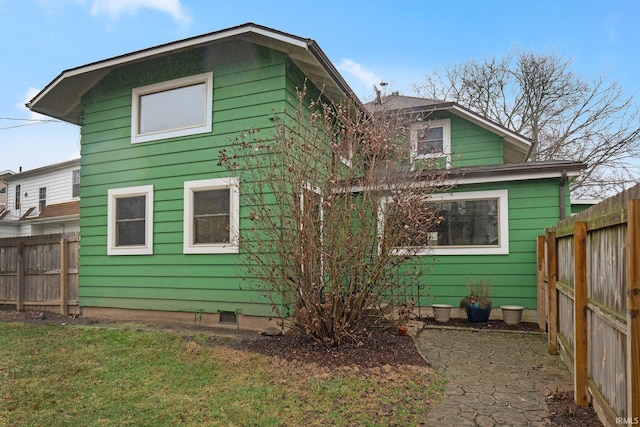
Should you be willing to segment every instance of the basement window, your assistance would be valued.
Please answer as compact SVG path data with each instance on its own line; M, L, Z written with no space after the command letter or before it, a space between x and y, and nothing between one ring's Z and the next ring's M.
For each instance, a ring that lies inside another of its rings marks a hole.
M235 312L231 311L220 311L219 314L219 323L230 324L237 324L237 316Z

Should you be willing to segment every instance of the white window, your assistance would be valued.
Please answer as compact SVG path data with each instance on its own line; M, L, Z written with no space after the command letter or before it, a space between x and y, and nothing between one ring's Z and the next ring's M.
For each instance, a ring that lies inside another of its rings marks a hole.
M77 169L72 171L72 197L75 198L79 197L80 193L80 171L81 170Z
M39 196L39 212L41 213L44 209L46 206L46 187L40 187L38 192Z
M15 208L18 212L21 208L21 185L16 185L15 188Z
M409 252L408 248L419 248L416 255L454 255L509 254L508 209L508 190L495 190L493 191L467 192L437 195L433 195L425 200L424 209L437 209L441 221L429 230L421 230L414 235L408 235L402 247L395 248L394 252L399 255L405 254ZM379 232L384 233L386 204L393 203L393 198L386 198L381 201L379 216Z
M107 231L108 241L107 255L148 255L153 254L153 185L140 186L108 190L108 226Z
M423 159L446 158L446 167L450 167L451 159L450 119L443 119L441 120L433 120L422 122L413 123L410 128L411 152L412 165L417 160Z
M136 143L155 140L210 132L212 128L213 73L207 73L132 89L132 143Z
M201 254L238 253L239 247L239 179L234 177L193 181L184 182L184 240L183 249L185 254Z

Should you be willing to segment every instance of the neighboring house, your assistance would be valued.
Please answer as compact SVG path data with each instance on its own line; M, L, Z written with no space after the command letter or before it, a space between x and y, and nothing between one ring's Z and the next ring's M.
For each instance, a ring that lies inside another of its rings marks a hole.
M254 24L247 24L127 54L64 71L28 104L31 110L82 126L81 155L81 236L79 285L80 303L86 316L153 318L194 322L194 317L203 324L232 323L244 328L262 327L273 314L266 298L243 283L239 237L250 227L249 210L242 200L243 181L218 164L219 154L239 133L251 128L272 129L274 111L293 115L297 105L296 90L306 84L323 89L325 96L336 102L347 101L364 108L315 42ZM422 305L440 302L455 304L466 293L466 280L489 276L495 285L495 304L520 304L531 310L536 308L536 236L570 212L568 180L585 166L574 162L520 163L529 147L529 141L455 104L421 100L417 98L385 97L374 111L416 107L410 112L423 115L413 128L413 160L428 156L440 157L459 187L448 199L450 235L443 229L430 233L436 242L434 271L422 279L434 298L421 298ZM213 210L200 210L204 199L219 201ZM464 217L471 208L483 213L475 222ZM483 223L481 232L472 230L475 223Z
M571 199L572 215L579 213L595 205L599 204L603 200L597 199Z
M63 162L13 174L3 179L6 185L6 209L0 216L0 237L27 236L79 231L79 199L80 159L76 159L69 161Z
M535 310L537 305L536 256L536 236L541 235L544 229L571 214L569 182L586 167L583 163L566 161L522 162L531 143L527 139L455 103L403 96L393 93L366 105L372 113L406 117L410 122L410 159L417 165L424 158L438 159L455 187L451 193L432 196L444 202L440 215L445 219L428 236L422 253L431 270L421 280L420 286L428 296L419 298L422 306L438 303L450 304L457 308L460 299L467 293L466 285L481 279L490 280L493 288L493 307L498 310L501 305L520 305L529 310Z

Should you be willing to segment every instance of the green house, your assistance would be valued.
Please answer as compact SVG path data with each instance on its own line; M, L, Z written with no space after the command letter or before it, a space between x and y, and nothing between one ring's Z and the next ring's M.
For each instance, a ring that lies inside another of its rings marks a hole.
M28 104L31 110L81 126L81 174L79 299L85 316L195 322L207 325L228 324L243 328L262 328L273 321L271 307L262 295L246 286L241 269L241 237L248 226L250 213L242 198L243 179L218 165L219 151L231 146L232 139L247 128L273 128L273 112L296 111L296 90L307 82L332 100L365 108L314 41L253 24L247 24L123 55L63 71ZM456 303L465 293L467 280L478 277L490 278L494 286L494 305L517 304L536 310L536 236L570 212L568 182L584 165L570 162L522 163L530 142L457 105L388 95L373 110L382 106L423 114L411 130L413 160L437 155L456 178L456 191L444 195L452 212L449 229L468 227L463 206L480 206L484 216L470 220L484 225L476 234L434 232L433 250L424 251L425 260L435 265L419 286L428 287L429 297L420 296L419 304Z
M407 117L409 122L410 162L417 164L423 159L438 160L447 171L454 189L438 198L444 201L440 215L445 219L428 236L428 245L417 256L424 256L430 266L430 272L424 275L419 286L423 291L419 296L417 288L411 297L423 307L436 303L458 306L460 299L468 293L467 285L483 280L491 283L494 312L502 305L522 305L529 320L534 320L537 307L536 238L545 226L572 214L569 185L571 178L577 176L585 167L583 163L563 161L523 162L531 145L529 140L455 103L404 96L394 93L388 96L381 96L366 106L372 114Z

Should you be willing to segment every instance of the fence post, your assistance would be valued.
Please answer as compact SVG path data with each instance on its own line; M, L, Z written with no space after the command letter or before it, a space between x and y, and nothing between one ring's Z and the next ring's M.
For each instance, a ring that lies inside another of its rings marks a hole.
M67 316L68 312L68 300L67 296L68 280L68 271L67 248L67 239L62 235L60 242L60 311L62 315Z
M628 201L627 208L628 215L627 226L627 288L628 292L627 309L627 415L631 417L640 417L640 200L636 199Z
M548 299L549 315L548 336L549 354L554 355L558 354L557 343L558 315L556 282L557 270L557 257L556 234L553 230L547 233L546 245L547 243L547 263L548 285Z
M537 236L537 313L539 330L543 332L546 330L546 320L545 297L544 253L545 249L545 236Z
M17 254L16 277L16 311L23 311L24 307L23 301L24 295L24 243L21 241L19 241L17 247Z
M589 405L588 390L587 320L587 267L586 263L587 251L587 227L585 222L575 222L574 227L574 400L576 404L581 407L586 407Z

